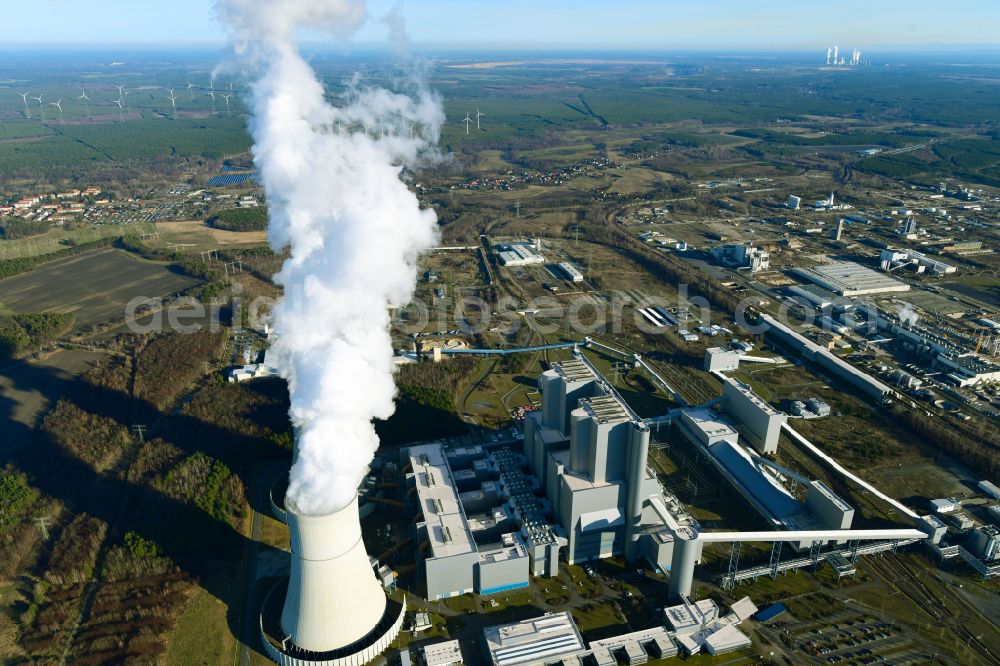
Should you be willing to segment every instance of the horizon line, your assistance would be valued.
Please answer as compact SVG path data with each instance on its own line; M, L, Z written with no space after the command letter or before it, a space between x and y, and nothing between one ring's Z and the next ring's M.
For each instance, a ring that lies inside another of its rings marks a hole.
M827 47L798 44L768 46L755 44L702 45L698 44L654 45L631 45L611 43L598 44L569 42L558 44L513 43L415 42L411 48L415 51L433 50L473 52L498 52L509 51L553 52L566 51L596 52L703 53L773 53L778 54L819 52ZM221 41L172 42L168 41L140 42L108 42L104 43L84 42L8 42L0 46L0 52L24 50L87 50L96 51L120 49L149 50L224 50L228 43ZM965 49L1000 50L1000 41L992 42L945 42L868 44L858 47L870 51L891 53L923 50L930 51ZM359 50L372 51L389 51L393 46L384 42L351 42L337 43L333 41L303 40L299 48L314 50L341 51ZM852 42L842 42L848 46Z

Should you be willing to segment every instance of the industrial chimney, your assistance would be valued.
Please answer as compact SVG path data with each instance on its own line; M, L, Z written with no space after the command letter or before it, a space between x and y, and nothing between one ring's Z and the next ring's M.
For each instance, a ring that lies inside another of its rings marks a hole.
M345 508L327 515L317 516L300 513L290 503L278 509L279 516L283 509L290 532L291 552L291 569L287 583L279 584L264 603L260 620L265 648L273 661L286 666L309 664L345 666L361 666L385 650L398 634L405 614L405 606L388 599L376 576L362 540L357 495Z

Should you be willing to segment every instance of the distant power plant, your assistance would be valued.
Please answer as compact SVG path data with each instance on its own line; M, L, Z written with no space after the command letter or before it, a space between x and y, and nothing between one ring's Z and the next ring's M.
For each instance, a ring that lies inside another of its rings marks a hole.
M843 66L858 66L862 64L862 52L856 48L852 50L852 54L850 60L840 57L839 48L837 45L827 48L826 65Z

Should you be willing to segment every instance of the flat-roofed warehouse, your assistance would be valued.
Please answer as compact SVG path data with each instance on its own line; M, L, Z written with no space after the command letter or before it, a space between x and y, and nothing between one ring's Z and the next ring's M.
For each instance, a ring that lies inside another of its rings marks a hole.
M856 296L909 291L911 286L856 263L847 261L839 261L819 265L813 268L795 268L793 273L841 296Z
M580 656L588 651L570 612L559 613L548 613L540 617L510 624L487 627L483 631L487 649L493 666L541 666Z
M545 262L545 258L537 250L537 248L528 243L521 242L498 246L496 251L502 264L509 267L521 266L537 264L541 264Z

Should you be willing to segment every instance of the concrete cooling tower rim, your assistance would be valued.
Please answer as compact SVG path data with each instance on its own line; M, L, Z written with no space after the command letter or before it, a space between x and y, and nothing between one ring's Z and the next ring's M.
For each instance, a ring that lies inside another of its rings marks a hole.
M333 651L318 653L299 648L286 639L280 625L280 617L289 582L287 577L275 585L265 599L260 616L260 626L262 642L265 652L270 659L281 666L362 666L384 652L397 637L402 627L406 612L405 598L401 603L388 598L382 619L365 638L355 643Z

